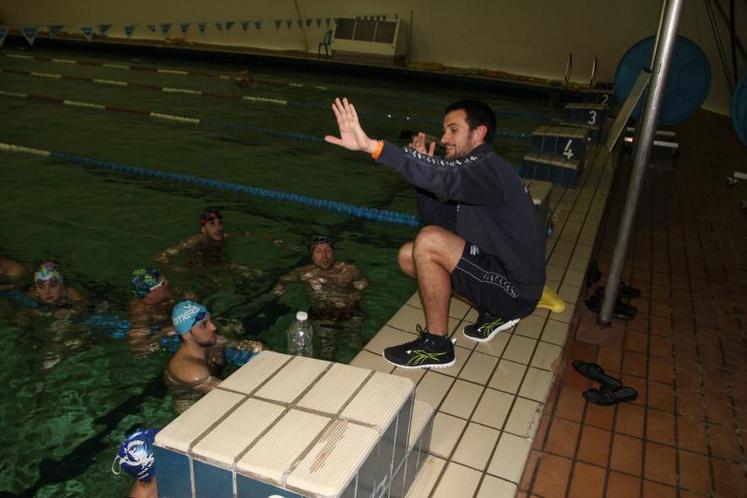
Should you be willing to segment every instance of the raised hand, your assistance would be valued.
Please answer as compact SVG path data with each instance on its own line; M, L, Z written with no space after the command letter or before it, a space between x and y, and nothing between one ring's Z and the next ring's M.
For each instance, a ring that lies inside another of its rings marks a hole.
M435 151L436 143L435 141L431 141L427 149L426 144L427 134L420 132L413 136L413 137L409 147L413 149L422 154L433 156Z
M371 153L376 149L377 142L369 138L361 127L358 116L353 105L345 98L342 99L336 98L332 104L332 109L335 115L338 125L340 133L340 138L330 135L325 135L325 140L329 143L343 147L350 150L359 151L366 151Z

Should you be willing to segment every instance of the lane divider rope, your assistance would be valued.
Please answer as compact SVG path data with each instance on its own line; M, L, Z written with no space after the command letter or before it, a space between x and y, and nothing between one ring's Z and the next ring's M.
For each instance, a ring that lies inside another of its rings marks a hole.
M419 219L411 214L365 207L345 203L284 192L254 187L232 182L227 182L189 174L185 174L128 165L109 161L105 161L61 152L57 152L0 142L0 151L29 154L56 159L70 163L107 170L117 173L150 177L210 188L245 194L259 198L278 200L290 202L328 211L339 214L370 220L417 227L421 225Z

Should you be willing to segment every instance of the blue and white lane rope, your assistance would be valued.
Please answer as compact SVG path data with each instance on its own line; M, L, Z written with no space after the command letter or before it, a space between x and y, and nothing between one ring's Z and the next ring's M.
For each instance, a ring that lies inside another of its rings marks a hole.
M417 227L421 223L416 216L404 213L363 207L329 200L310 197L296 194L253 187L237 183L223 181L192 175L139 167L64 153L33 148L0 142L0 151L31 154L43 157L52 158L75 164L103 169L123 174L144 176L238 193L246 194L254 197L285 201L312 207L336 213L370 220Z

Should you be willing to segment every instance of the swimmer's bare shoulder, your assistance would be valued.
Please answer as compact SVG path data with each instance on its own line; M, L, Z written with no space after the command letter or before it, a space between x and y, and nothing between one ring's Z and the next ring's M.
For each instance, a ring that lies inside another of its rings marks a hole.
M172 375L182 382L192 385L196 389L208 391L219 384L220 380L212 375L206 363L197 360L185 354L181 354L179 350L169 361L168 368Z

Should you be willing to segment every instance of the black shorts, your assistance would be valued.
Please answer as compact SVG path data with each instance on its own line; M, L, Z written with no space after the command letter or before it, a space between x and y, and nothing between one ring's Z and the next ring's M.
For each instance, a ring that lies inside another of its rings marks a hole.
M508 273L502 261L496 256L481 251L478 246L467 241L462 255L456 267L452 272L450 276L453 292L475 304L479 309L506 320L523 317L531 313L535 308L537 301L529 301L519 298L517 288L507 277Z

